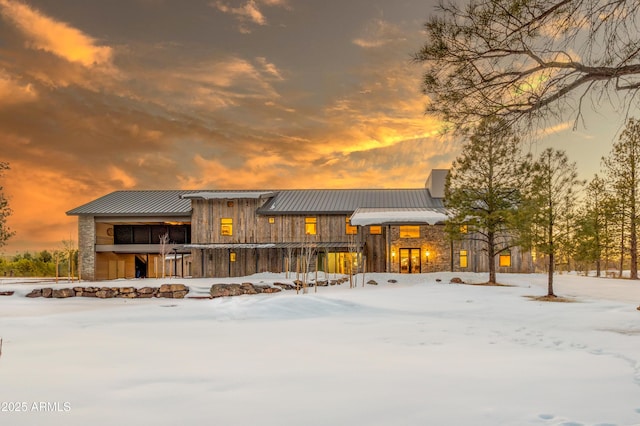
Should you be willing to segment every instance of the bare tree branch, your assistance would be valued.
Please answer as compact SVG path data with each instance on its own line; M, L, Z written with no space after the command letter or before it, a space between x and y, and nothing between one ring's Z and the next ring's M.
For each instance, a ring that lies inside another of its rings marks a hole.
M586 97L593 97L596 106L606 94L619 92L629 94L620 100L624 109L637 100L636 94L640 86L640 4L639 0L473 0L463 9L447 0L438 7L439 13L425 24L427 40L421 50L414 55L415 61L425 65L422 90L430 99L425 111L451 123L456 130L470 130L485 117L498 116L510 124L533 121L574 111L578 123ZM575 93L581 88L585 89L581 94ZM616 99L609 98L616 107Z

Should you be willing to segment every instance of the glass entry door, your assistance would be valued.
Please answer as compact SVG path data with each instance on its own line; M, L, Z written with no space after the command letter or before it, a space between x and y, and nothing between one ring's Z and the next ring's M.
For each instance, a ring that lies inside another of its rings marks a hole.
M417 248L402 248L399 250L400 254L400 273L421 273L421 249Z

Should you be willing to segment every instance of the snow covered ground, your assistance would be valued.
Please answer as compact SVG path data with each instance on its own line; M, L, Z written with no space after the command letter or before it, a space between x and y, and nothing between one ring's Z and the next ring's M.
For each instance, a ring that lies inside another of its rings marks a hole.
M0 338L4 339L0 361L0 425L202 425L640 425L640 310L640 282L557 275L556 293L576 299L575 303L535 302L523 296L546 294L545 275L498 275L500 281L514 287L492 287L448 284L451 273L415 275L367 274L380 284L350 289L348 283L300 295L290 292L208 300L137 299L28 299L20 296L47 284L0 280L0 290L16 290L15 296L0 297ZM107 286L157 286L165 282L183 282L191 288L191 295L206 295L212 282L285 282L283 275L261 274L241 279L138 280L109 282ZM469 282L486 282L486 275L454 274Z

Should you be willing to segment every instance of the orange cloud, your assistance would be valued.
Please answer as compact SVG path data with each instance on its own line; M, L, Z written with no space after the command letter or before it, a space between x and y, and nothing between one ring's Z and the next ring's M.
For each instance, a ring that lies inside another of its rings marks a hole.
M261 10L262 6L274 6L287 7L286 1L282 0L248 0L242 6L236 7L231 6L226 2L219 0L211 3L211 6L216 8L221 12L232 15L240 22L239 31L246 34L251 33L251 29L246 24L253 24L262 26L267 25L267 20Z
M0 0L0 11L6 20L14 24L27 40L27 46L32 49L45 51L71 62L79 63L87 67L91 67L95 65L110 65L112 58L112 48L104 46L97 46L96 40L65 23L56 21L44 15L38 11L23 3L9 0Z
M34 87L30 84L23 85L7 74L4 70L0 69L0 108L6 105L19 104L17 103L30 102L36 100L38 96L38 94Z

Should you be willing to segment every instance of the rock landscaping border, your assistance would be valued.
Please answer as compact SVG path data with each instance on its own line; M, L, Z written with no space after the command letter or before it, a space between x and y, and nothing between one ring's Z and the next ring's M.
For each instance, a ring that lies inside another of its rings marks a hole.
M34 289L25 297L32 298L42 297L47 298L91 297L103 299L112 298L154 298L152 297L182 299L189 293L189 288L183 284L164 284L159 287L144 287L140 288L128 287L79 287L55 289L49 288Z

